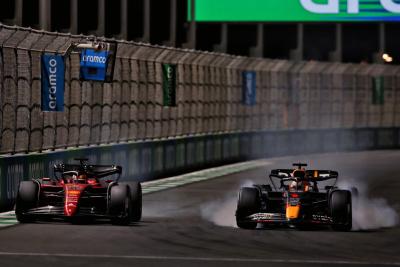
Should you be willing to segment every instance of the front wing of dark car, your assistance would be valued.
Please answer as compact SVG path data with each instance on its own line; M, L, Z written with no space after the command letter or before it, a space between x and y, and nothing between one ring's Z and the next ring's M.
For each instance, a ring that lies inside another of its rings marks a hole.
M261 212L250 215L243 219L244 222L254 222L268 224L294 225L303 224L327 225L332 225L332 218L326 215L314 214L306 217L302 217L294 219L288 219L284 213L266 213Z

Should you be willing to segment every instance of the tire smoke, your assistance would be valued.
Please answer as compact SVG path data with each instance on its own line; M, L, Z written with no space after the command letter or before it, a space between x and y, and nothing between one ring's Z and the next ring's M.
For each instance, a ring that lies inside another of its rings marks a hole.
M390 206L385 199L381 198L372 198L368 196L368 186L364 183L359 181L351 180L346 180L338 183L339 188L344 189L350 190L355 187L358 189L358 196L352 195L352 215L353 225L352 230L356 231L359 230L371 230L383 228L387 228L396 226L399 222L399 217L395 209Z
M237 227L235 218L235 214L237 202L237 197L228 197L230 198L221 199L214 202L207 203L200 207L201 213L202 218L207 220L219 226L233 227Z
M215 225L229 227L233 227L237 228L236 221L235 213L237 204L238 196L239 189L242 187L251 186L254 184L252 181L246 181L238 187L237 192L229 194L223 198L217 199L211 202L206 203L200 207L200 213L203 219L207 220L215 224Z

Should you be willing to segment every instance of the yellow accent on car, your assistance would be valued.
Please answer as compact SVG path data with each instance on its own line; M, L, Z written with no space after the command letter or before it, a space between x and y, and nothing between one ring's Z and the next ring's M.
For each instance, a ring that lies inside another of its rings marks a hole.
M315 170L314 173L314 178L318 178L319 175L317 170Z

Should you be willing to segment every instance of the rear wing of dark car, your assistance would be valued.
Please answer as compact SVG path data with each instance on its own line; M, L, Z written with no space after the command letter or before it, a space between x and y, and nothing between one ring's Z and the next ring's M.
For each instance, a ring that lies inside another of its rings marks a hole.
M338 173L337 171L327 170L306 170L305 173L305 179L313 179L317 181L322 181L332 179L337 179L338 177ZM270 177L280 178L278 179L290 178L292 173L293 173L294 169L273 169L272 171L271 169Z

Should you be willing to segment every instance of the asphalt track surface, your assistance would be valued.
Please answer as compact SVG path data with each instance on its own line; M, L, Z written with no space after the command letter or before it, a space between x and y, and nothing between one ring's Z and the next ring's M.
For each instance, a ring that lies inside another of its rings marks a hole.
M101 222L90 225L73 225L61 222L47 222L13 226L0 229L0 266L162 266L336 266L400 266L400 227L396 226L391 228L348 232L335 232L325 229L310 231L302 231L294 229L268 229L248 230L218 226L201 216L204 205L217 205L227 198L236 196L240 185L250 180L257 183L266 181L266 171L271 168L289 167L293 161L308 161L313 168L334 169L339 171L342 179L358 179L368 184L370 196L383 197L400 213L400 151L375 151L316 155L270 159L268 166L238 173L219 178L152 193L144 196L143 208L144 212L142 222L127 227ZM232 220L234 214L226 214L226 220Z

